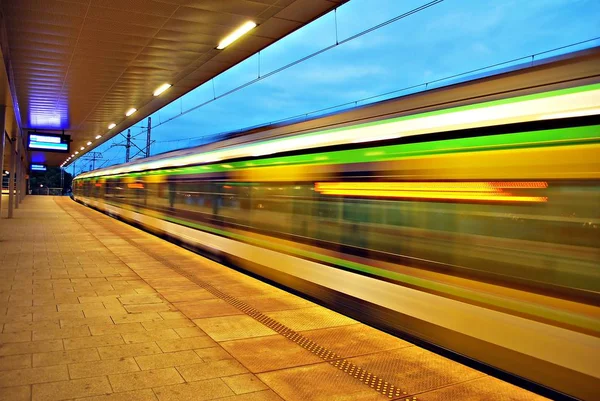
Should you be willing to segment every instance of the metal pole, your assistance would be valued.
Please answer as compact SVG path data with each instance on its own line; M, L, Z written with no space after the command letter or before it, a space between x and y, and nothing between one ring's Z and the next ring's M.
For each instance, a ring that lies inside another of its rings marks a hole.
M22 157L21 152L22 154L22 146L20 146L20 135L17 133L15 136L16 159L15 164L15 209L18 209L20 204L22 195L21 193L21 189Z
M16 156L15 165L15 192L14 205L15 209L19 209L20 197L20 171L21 169L19 149L16 153L15 158ZM18 147L18 141L15 141L15 147L19 148Z
M147 134L146 149L146 153L145 157L149 157L150 155L151 135L151 117L148 117L147 124Z
M8 217L9 219L13 218L14 198L15 171L16 158L15 151L16 142L16 138L10 138L10 164L9 181L8 188L9 194Z
M126 152L125 161L126 163L129 162L130 156L131 138L130 129L128 129L126 147Z
M2 186L4 178L4 160L5 138L5 134L4 130L5 126L5 110L6 110L4 105L0 105L0 137L1 135L0 142L0 170L1 176L0 174L1 179L0 184L0 219L2 215Z
M26 170L26 166L25 162L22 158L21 160L20 179L21 184L20 193L21 194L20 199L21 203L24 199L26 195L26 176L25 172Z

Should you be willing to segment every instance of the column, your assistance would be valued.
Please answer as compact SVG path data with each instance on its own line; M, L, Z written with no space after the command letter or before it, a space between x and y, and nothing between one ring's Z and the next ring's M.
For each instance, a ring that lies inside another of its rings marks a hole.
M9 172L9 176L8 193L9 191L8 217L9 219L13 218L13 212L15 200L14 199L15 182L16 158L15 149L16 151L16 139L11 137L9 146L10 154L10 159L9 166L10 170Z
M5 124L5 111L6 109L4 105L0 105L0 136L1 134L0 143L0 169L1 173L0 177L3 181L4 169L3 170L4 163L5 136L4 130ZM2 215L2 206L1 185L2 181L0 181L0 219Z
M20 147L18 143L18 136L15 142L15 146L16 150L15 155L15 192L14 205L15 209L19 209L20 197L20 185L21 165L20 156L19 151L20 153Z
M28 193L27 192L27 165L26 152L25 154L25 159L22 160L22 181L21 179L22 185L22 193L21 200L22 200L26 197Z

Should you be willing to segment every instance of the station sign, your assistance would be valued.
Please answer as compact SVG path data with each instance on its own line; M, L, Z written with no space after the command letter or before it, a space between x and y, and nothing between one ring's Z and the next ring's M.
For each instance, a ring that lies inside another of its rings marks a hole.
M47 166L43 164L31 164L31 168L30 166L31 171L45 171L47 170Z
M70 142L69 136L57 134L30 132L29 133L28 150L37 150L53 152L69 152Z

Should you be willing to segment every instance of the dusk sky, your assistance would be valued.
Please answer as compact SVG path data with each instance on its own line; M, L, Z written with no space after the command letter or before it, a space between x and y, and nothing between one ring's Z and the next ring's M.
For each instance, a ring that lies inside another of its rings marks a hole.
M468 0L448 0L333 48L317 56L167 122L166 120L213 98L213 83L208 82L152 115L153 139L152 154L197 145L214 138L216 134L262 124L369 97L526 56L600 36L600 0L496 0L490 1ZM324 16L262 51L260 55L261 75L336 43L334 11ZM337 32L340 41L429 2L410 0L351 0L337 9ZM215 78L214 83L217 96L256 78L258 73L258 56L255 55ZM125 149L121 146L111 148L112 144L124 143L124 137L120 135L95 149L104 153L103 167L124 162ZM600 39L545 55L540 58L600 45ZM138 136L134 142L142 148L145 144L145 134L139 126L145 125L145 120L132 128L132 134ZM82 168L89 169L89 163L77 162L77 174ZM387 97L378 97L369 102L382 100ZM409 92L398 92L392 96L399 96Z

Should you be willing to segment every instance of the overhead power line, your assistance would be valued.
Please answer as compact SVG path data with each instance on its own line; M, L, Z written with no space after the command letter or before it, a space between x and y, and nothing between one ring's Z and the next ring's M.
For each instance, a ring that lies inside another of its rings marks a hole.
M158 123L153 128L158 127L215 101L238 91L251 85L292 67L343 44L358 38L366 34L409 16L417 13L443 2L445 0L434 0L409 11L392 18L340 41L310 54L263 75L234 88L217 96L216 95L211 99L184 111L177 115Z

